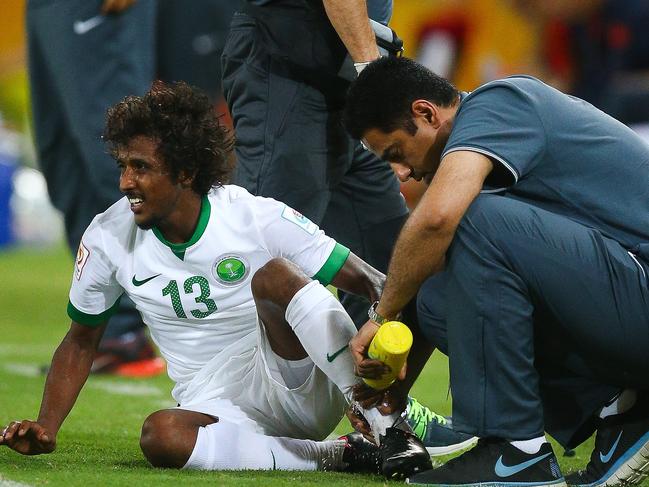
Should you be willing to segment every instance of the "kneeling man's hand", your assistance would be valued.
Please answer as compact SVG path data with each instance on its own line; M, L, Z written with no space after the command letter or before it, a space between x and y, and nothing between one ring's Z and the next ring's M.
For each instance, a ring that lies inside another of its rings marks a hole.
M364 377L359 369L359 364L366 360L367 351L372 340L379 329L380 325L372 320L368 320L358 331L354 337L349 341L349 346L356 368L357 375Z

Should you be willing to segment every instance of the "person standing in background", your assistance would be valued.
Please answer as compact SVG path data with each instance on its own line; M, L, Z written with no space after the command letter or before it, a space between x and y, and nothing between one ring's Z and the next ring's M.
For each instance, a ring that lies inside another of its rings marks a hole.
M116 185L118 174L113 160L106 152L100 138L107 108L127 95L140 95L147 91L155 78L171 81L184 80L205 90L216 105L222 97L220 83L220 57L234 5L231 0L193 0L190 5L179 0L106 0L80 1L28 0L27 19L29 46L29 68L36 150L52 202L64 215L67 244L76 255L82 233L93 217L121 197ZM119 311L110 320L93 367L93 373L107 372L130 376L147 376L162 373L164 363L156 358L140 316L128 297L123 297Z
M392 13L392 0L253 0L248 0L234 15L222 57L223 89L235 129L237 162L233 182L254 194L277 199L296 209L375 268L385 271L398 233L409 213L390 166L364 149L359 141L349 137L341 124L341 114L349 81L337 75L348 52L358 72L379 56L376 39L368 18L387 25ZM454 432L446 420L409 397L407 408L409 422L432 454L445 454L466 447L475 440L470 436ZM340 292L341 301L357 326L366 322L369 302ZM404 318L417 334L416 316L411 312Z
M63 213L67 244L75 255L83 232L93 218L121 197L117 184L119 174L111 157L105 152L101 139L106 109L128 94L144 94L155 76L155 38L156 0L27 0L28 63L36 151L39 164L47 182L48 191L53 205ZM93 372L113 372L142 376L154 375L164 371L164 363L155 357L154 350L145 334L141 317L131 301L125 298L120 301L119 310L111 319L93 366Z
M187 2L180 0L158 0L157 33L157 77L165 82L184 81L205 91L216 106L217 114L227 113L222 97L220 60L232 16L240 2L233 0L194 0Z

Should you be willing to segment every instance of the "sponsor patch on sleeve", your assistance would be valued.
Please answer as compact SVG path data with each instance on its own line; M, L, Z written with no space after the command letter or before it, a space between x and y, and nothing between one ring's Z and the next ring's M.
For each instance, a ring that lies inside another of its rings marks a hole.
M311 235L314 235L318 227L311 221L306 217L299 212L285 205L281 217L298 226Z
M81 242L78 250L75 262L75 276L77 280L80 280L83 270L87 262L90 252L84 245L83 242Z

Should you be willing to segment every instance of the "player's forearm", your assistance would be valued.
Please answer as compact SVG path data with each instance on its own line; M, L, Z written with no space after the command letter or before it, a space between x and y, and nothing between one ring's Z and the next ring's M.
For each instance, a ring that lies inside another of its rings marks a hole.
M90 372L98 341L94 333L82 339L71 329L61 343L54 354L45 385L39 416L37 422L55 435L72 408Z
M365 0L323 0L324 5L328 18L344 44L352 58L356 62L362 62L371 61L379 57L379 53L377 47L374 33L370 25L367 13L367 6Z
M378 300L382 290L385 279L385 275L365 262L353 253L350 253L343 266L334 277L331 284L337 288L349 293L364 297L371 302Z

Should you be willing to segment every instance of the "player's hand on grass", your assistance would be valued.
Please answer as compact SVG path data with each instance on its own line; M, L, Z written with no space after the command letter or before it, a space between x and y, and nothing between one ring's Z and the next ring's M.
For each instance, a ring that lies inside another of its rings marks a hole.
M26 420L21 421L13 421L7 427L3 428L0 437L0 446L4 445L24 455L33 455L53 452L56 446L56 436L50 432L37 422Z
M104 0L101 9L101 14L117 14L122 12L133 5L136 0Z

